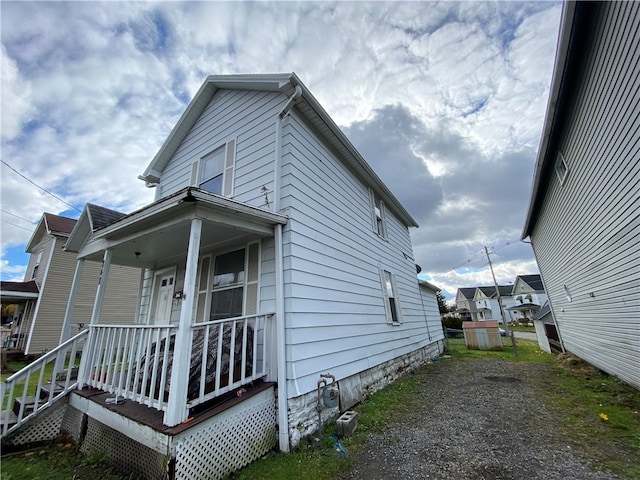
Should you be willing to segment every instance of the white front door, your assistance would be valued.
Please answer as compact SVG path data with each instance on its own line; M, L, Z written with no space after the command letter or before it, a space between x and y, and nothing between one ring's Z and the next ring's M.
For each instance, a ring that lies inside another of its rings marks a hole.
M175 278L174 274L159 275L156 301L155 314L153 318L153 323L157 325L170 324Z

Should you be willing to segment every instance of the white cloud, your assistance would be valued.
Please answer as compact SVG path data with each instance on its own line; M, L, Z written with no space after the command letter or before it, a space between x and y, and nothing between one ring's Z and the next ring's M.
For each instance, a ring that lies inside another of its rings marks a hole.
M2 157L30 178L76 206L91 202L128 212L152 200L153 192L135 177L144 170L207 74L296 72L422 226L412 234L417 260L437 278L484 244L495 245L519 237L552 68L560 3L400 2L206 2L114 3L2 2ZM42 212L60 213L68 209L2 166L2 208L29 219L38 219ZM2 223L2 245L24 244L29 233ZM511 248L504 262L529 268L531 250Z
M1 66L0 70L1 82L1 98L2 106L1 117L2 121L1 126L2 137L8 139L14 139L20 132L22 125L28 121L33 112L30 101L30 96L31 90L28 82L22 78L18 69L15 61L8 56L5 48L3 44L1 52Z

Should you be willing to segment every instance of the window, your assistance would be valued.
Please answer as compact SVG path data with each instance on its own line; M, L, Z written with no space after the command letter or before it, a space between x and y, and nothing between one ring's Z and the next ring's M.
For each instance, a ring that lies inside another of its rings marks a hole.
M225 146L223 146L202 158L200 162L200 182L199 187L212 193L221 194L222 192L222 183L224 171L225 155Z
M397 325L402 323L400 307L397 297L397 288L395 283L395 279L393 274L385 270L381 270L381 276L383 293L385 304L387 323Z
M32 280L36 280L37 274L42 257L42 251L40 251L36 256L35 264L34 267L31 278Z
M193 163L191 175L191 184L209 192L220 195L231 196L233 188L233 175L235 159L235 140L232 140L219 147Z
M215 320L240 316L243 314L243 304L245 273L245 249L242 249L222 255L216 257L215 261L213 277L213 287L211 301L211 310L209 320Z
M387 239L385 217L385 207L384 203L377 194L375 194L371 189L369 190L370 196L370 200L372 221L373 231L377 233L381 237Z
M565 159L561 152L559 152L558 157L556 161L555 168L556 174L559 179L561 184L563 185L568 172L568 167Z
M194 310L196 322L217 320L255 314L258 309L259 274L260 270L260 242L253 242L243 248L216 256L208 255L201 258L198 270L197 300Z

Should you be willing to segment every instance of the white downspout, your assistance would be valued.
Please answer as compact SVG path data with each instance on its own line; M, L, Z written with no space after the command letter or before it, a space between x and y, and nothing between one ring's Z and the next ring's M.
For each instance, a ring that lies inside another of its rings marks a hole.
M276 324L277 360L278 408L279 448L283 452L290 452L288 414L288 396L286 366L286 344L285 339L286 335L284 301L283 234L282 224L277 224L274 231L275 241ZM282 149L282 120L287 114L292 106L302 96L302 89L298 84L293 94L276 117L275 157L274 168L274 212L279 213L281 200L281 171Z

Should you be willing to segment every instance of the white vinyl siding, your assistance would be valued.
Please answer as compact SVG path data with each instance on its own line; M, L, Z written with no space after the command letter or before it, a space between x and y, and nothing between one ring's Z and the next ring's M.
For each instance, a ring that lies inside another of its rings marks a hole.
M189 185L195 185L199 174L198 160L210 153L222 145L227 145L223 192L224 196L231 196L236 200L260 207L265 206L265 198L262 187L271 193L273 189L273 172L275 145L275 117L283 101L282 95L276 93L266 92L219 90L185 138L163 171L157 198L165 197ZM235 151L233 158L229 155Z
M289 395L293 397L314 390L319 373L329 371L338 378L344 378L427 345L428 339L425 317L417 281L409 230L387 208L385 217L388 241L383 241L372 228L370 190L328 150L293 111L283 122L283 207L291 216L284 233L285 300L288 352ZM385 301L381 292L380 266L396 275L397 296L400 300L403 325L391 328L387 321Z
M565 349L640 389L640 324L637 319L640 308L640 197L637 190L640 183L640 111L638 78L640 71L640 5L636 2L605 2L591 7L598 9L593 33L586 44L581 46L585 53L584 73L579 82L572 86L572 99L557 148L563 152L571 170L562 187L556 175L551 175L547 193L531 238Z

